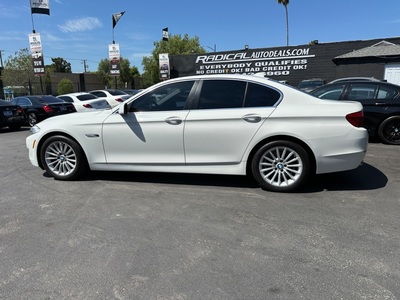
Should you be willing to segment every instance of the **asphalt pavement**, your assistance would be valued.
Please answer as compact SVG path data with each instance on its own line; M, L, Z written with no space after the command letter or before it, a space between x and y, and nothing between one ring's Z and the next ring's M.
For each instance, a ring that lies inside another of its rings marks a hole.
M49 178L46 173L30 164L24 139L29 135L28 128L15 132L0 128L0 299L144 299L148 300L217 299L400 299L400 147L385 145L378 142L370 143L364 166L352 171L316 176L301 191L285 194L262 191L251 179L240 176L214 176L206 175L94 172L79 181L63 182Z

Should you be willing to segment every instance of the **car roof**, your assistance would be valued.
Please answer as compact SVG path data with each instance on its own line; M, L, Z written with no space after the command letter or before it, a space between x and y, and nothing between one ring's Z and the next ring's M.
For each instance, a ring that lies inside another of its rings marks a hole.
M351 81L364 81L371 82L369 81L376 82L385 82L385 81L372 77L347 77L343 78L339 78L334 80L328 83L346 82Z
M85 94L91 94L87 92L73 92L75 93L70 93L59 95L58 96L58 97L63 96L77 96Z

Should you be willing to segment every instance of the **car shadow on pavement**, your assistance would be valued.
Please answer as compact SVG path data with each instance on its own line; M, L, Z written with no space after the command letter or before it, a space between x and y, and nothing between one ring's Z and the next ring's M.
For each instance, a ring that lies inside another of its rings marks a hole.
M220 175L198 174L162 173L134 172L112 172L92 171L79 180L82 181L96 181L100 180L126 182L137 182L161 184L205 186L246 188L255 189L260 188L254 179L248 176ZM388 180L386 176L378 169L368 164L364 164L357 169L343 172L317 175L312 177L303 188L299 189L294 193L313 193L328 190L332 191L371 190L382 188L387 184Z
M93 171L81 179L90 181L101 180L127 182L141 182L145 183L168 184L188 185L232 187L247 188L259 188L258 184L251 178L247 176L221 175L199 174L166 173L135 172L111 172Z
M305 193L310 192L317 192L325 190L331 191L372 190L382 188L387 185L388 179L384 173L371 165L365 163L357 169L342 172L317 175L312 178L300 191Z

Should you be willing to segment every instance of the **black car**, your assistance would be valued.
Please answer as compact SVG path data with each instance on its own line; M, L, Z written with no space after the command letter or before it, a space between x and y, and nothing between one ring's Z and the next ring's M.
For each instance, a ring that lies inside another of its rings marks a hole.
M8 126L10 129L15 130L19 129L24 123L25 121L23 109L19 106L11 103L2 99L0 99L0 128L2 128Z
M75 106L71 103L66 102L63 100L53 96L22 96L11 99L11 103L18 105L23 109L28 125L33 126L37 123L47 118L58 115L76 112Z
M400 86L380 81L348 81L344 82L327 84L314 90L309 93L322 99L359 101L363 106L364 110L364 127L368 130L370 137L379 137L383 143L396 145L400 145Z

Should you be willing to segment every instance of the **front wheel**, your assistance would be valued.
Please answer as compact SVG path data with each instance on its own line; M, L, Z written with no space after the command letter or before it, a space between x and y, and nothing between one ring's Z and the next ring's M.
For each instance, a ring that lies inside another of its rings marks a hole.
M259 149L255 154L253 158L251 167L253 176L262 188L270 191L279 192L287 192L292 191L300 187L308 178L310 171L310 161L307 153L304 148L297 144L289 141L274 141L266 144Z
M44 143L41 149L40 156L41 161L47 173L56 179L61 180L73 180L79 177L86 170L87 164L83 151L77 142L65 136L54 136L47 139Z
M387 144L396 145L400 145L400 116L392 116L383 121L379 128L378 133L379 136L383 143Z

